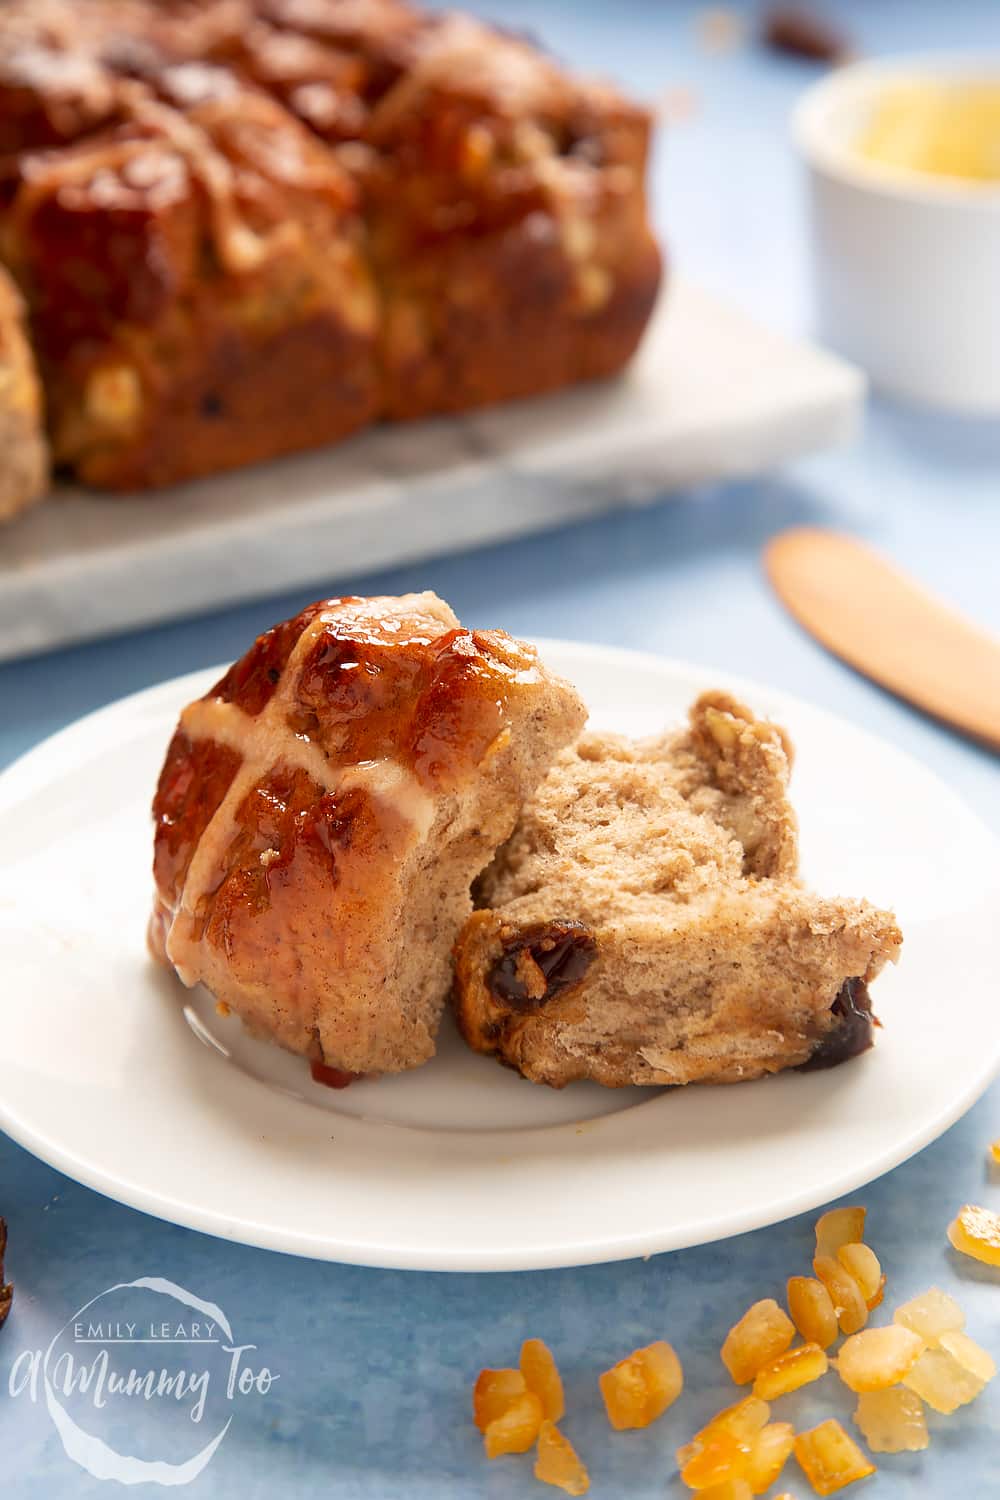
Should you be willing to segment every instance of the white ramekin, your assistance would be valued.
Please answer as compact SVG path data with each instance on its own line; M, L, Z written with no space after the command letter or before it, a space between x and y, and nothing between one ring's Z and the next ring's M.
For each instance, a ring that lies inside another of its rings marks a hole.
M848 65L807 90L793 116L793 138L807 165L817 311L822 338L866 369L877 386L905 398L972 413L1000 413L1000 185L977 183L885 167L864 158L854 149L874 104L888 84L915 76L1000 78L1000 57L927 55Z

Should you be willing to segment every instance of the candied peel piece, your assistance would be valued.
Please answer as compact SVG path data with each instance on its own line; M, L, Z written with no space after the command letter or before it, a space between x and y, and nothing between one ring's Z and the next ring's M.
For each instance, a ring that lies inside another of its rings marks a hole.
M789 1312L796 1327L803 1340L827 1348L838 1338L838 1324L833 1302L827 1289L821 1281L814 1277L792 1276L787 1282L787 1297Z
M753 1491L748 1481L740 1476L735 1476L703 1489L699 1493L699 1500L752 1500Z
M894 1323L884 1327L866 1329L846 1339L841 1348L837 1362L838 1373L848 1388L857 1393L878 1391L898 1384L918 1360L925 1348L924 1340L910 1328Z
M930 1445L924 1405L916 1393L901 1385L887 1389L860 1393L854 1419L872 1452L891 1453L921 1451Z
M941 1334L940 1347L950 1354L971 1374L981 1379L984 1385L995 1377L997 1370L995 1362L990 1354L961 1330L956 1330Z
M760 1368L774 1360L788 1348L795 1335L795 1328L788 1316L773 1299L762 1299L752 1305L739 1321L731 1328L722 1346L721 1358L735 1384L745 1384L753 1380Z
M992 1142L990 1148L990 1154L993 1162L1000 1164L1000 1137L998 1139Z
M475 1424L484 1433L488 1425L502 1415L515 1400L526 1392L527 1386L523 1375L518 1369L483 1369L475 1382L473 1394L473 1413Z
M965 1315L959 1304L950 1296L936 1287L931 1287L925 1292L898 1306L893 1313L894 1322L909 1328L921 1337L928 1346L936 1346L942 1334L963 1330L965 1325Z
M490 1460L505 1455L523 1453L533 1446L538 1436L543 1418L541 1400L532 1392L527 1391L513 1399L502 1414L488 1424L484 1433L484 1444L486 1455Z
M750 1452L750 1444L744 1439L738 1438L724 1428L710 1423L707 1428L690 1442L677 1450L676 1456L682 1482L691 1489L704 1491L734 1478L741 1477Z
M583 1496L589 1489L589 1475L570 1442L551 1419L544 1419L539 1430L537 1453L534 1469L535 1477L544 1483L560 1488L571 1496Z
M818 1344L806 1343L789 1350L759 1370L754 1380L753 1393L764 1401L771 1401L800 1388L818 1379L827 1372L829 1363L826 1353Z
M826 1286L834 1306L841 1331L848 1335L858 1332L865 1326L868 1316L867 1304L858 1284L837 1260L830 1256L817 1256L813 1262L813 1269L817 1278Z
M935 1411L947 1415L975 1399L982 1391L986 1382L980 1375L966 1367L951 1351L941 1346L925 1350L903 1378L903 1383ZM955 1335L947 1335L943 1338L954 1339Z
M599 1383L610 1423L617 1430L646 1427L660 1416L680 1394L683 1387L683 1374L680 1361L672 1347L664 1341L658 1341L635 1351L600 1376Z
M852 1242L839 1247L836 1253L836 1259L840 1264L857 1283L869 1308L873 1299L877 1296L883 1284L882 1270L879 1260L870 1247L860 1242Z
M791 1423L781 1422L767 1425L759 1432L746 1462L745 1476L754 1495L763 1494L778 1478L794 1446L794 1429Z
M797 1435L794 1442L795 1457L816 1493L822 1496L830 1495L852 1483L876 1472L875 1467L836 1419L828 1419L812 1429Z
M816 1223L815 1229L816 1241L816 1255L836 1257L837 1252L842 1245L863 1242L866 1216L866 1210L862 1205L831 1210L823 1214Z
M9 1283L4 1284L4 1262L7 1244L7 1227L5 1219L0 1216L0 1329L4 1325L10 1312L13 1300L13 1285Z
M964 1205L948 1228L948 1238L954 1248L964 1254L989 1265L1000 1266L1000 1215L977 1205Z
M519 1364L527 1388L535 1393L541 1401L545 1420L557 1423L565 1413L565 1401L562 1381L553 1355L544 1341L535 1338L524 1341L521 1350Z

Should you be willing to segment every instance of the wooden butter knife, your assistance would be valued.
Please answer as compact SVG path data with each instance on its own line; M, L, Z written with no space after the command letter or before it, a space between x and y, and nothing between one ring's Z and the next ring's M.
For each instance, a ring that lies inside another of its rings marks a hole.
M779 598L799 623L829 649L861 673L940 720L1000 751L1000 643L909 579L869 547L849 536L819 529L801 528L784 532L770 542L765 551L765 570Z

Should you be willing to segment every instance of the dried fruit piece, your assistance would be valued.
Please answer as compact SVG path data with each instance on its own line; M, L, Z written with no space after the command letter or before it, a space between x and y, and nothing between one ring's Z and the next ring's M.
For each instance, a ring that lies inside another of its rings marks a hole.
M1000 1138L991 1143L990 1152L993 1162L1000 1164Z
M816 1493L822 1496L829 1495L877 1471L836 1419L828 1419L814 1428L795 1437L794 1446L795 1456Z
M928 1346L933 1346L937 1344L942 1334L962 1330L965 1324L964 1312L956 1301L938 1288L932 1287L926 1292L897 1307L893 1315L895 1322L909 1328L920 1336Z
M599 1381L610 1424L617 1430L645 1427L658 1418L679 1395L683 1387L683 1375L680 1362L674 1350L665 1341L659 1341L636 1351L601 1375Z
M541 1401L534 1393L526 1391L511 1402L502 1414L488 1424L484 1434L484 1444L486 1456L491 1459L510 1454L519 1454L525 1452L536 1442L543 1418Z
M736 1437L724 1428L715 1424L710 1425L690 1442L677 1450L676 1456L682 1482L692 1489L702 1491L741 1476L750 1452L749 1443Z
M753 1393L764 1401L772 1401L818 1379L827 1371L829 1362L826 1353L818 1344L807 1343L790 1350L760 1369L755 1377Z
M753 1491L747 1480L742 1477L733 1477L699 1492L699 1500L752 1500Z
M519 1370L509 1369L493 1370L484 1368L477 1378L473 1393L473 1413L475 1424L482 1433L488 1425L502 1415L515 1400L527 1390L525 1379Z
M870 1247L860 1242L851 1242L838 1248L836 1258L841 1265L857 1283L868 1305L877 1296L883 1283L881 1266L877 1257Z
M950 1354L968 1371L982 1381L984 1385L995 1377L997 1370L996 1364L990 1354L962 1331L958 1330L943 1334L940 1339L940 1347Z
M554 1423L559 1421L565 1412L565 1402L562 1382L555 1360L548 1346L541 1339L527 1339L522 1346L520 1356L520 1371L528 1388L540 1397L545 1419Z
M552 1420L547 1419L542 1422L538 1437L538 1446L534 1472L536 1478L543 1482L560 1488L571 1496L583 1496L589 1489L589 1474L568 1439L561 1433Z
M910 1329L895 1323L884 1327L867 1329L845 1340L837 1362L838 1373L848 1388L858 1393L882 1390L898 1384L919 1359L925 1348L924 1340Z
M845 1244L863 1242L866 1210L862 1205L831 1210L821 1216L815 1227L817 1256L827 1255L835 1258L840 1247Z
M865 1326L868 1316L867 1304L858 1284L835 1258L828 1256L817 1256L813 1262L813 1268L817 1277L826 1287L833 1303L841 1331L845 1334L854 1334Z
M889 1389L865 1392L860 1395L854 1418L872 1452L893 1453L924 1450L930 1444L923 1404L916 1394L903 1386L896 1386Z
M794 1445L794 1429L791 1423L774 1423L761 1428L747 1461L746 1476L753 1494L762 1494L777 1480Z
M955 1249L986 1264L1000 1266L1000 1216L984 1208L973 1205L964 1205L948 1228L948 1238Z
M13 1297L13 1284L4 1284L4 1262L7 1244L7 1230L6 1221L0 1216L0 1328L2 1328L7 1318L11 1308Z
M793 1276L787 1282L787 1297L789 1312L801 1337L807 1342L814 1343L825 1349L835 1341L838 1335L837 1317L830 1294L822 1282L813 1277Z
M903 1384L914 1392L928 1405L940 1413L947 1415L976 1398L981 1392L986 1382L974 1371L969 1369L950 1351L942 1347L926 1349L904 1377ZM957 1335L951 1334L942 1336L952 1340Z
M762 1366L774 1360L788 1348L794 1338L795 1330L793 1323L773 1299L763 1299L753 1304L727 1335L721 1350L721 1358L735 1384L745 1384L752 1380Z

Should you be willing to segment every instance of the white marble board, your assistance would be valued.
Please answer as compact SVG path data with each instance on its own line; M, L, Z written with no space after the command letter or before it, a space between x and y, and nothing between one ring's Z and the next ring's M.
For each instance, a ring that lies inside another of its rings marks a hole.
M678 281L660 303L638 358L622 379L450 419L369 430L343 445L132 499L64 489L0 534L0 658L7 658L314 583L318 592L364 571L500 540L647 500L710 480L749 475L851 435L865 394L860 372L825 351L776 335L694 285Z

